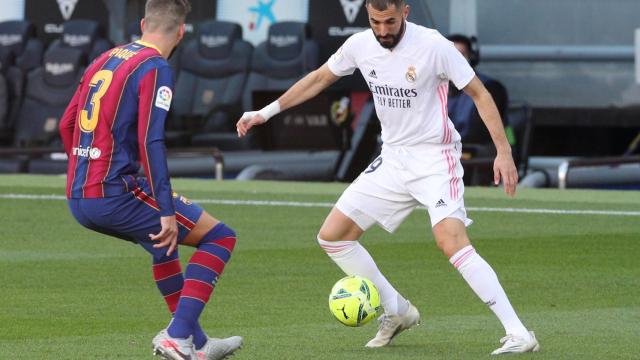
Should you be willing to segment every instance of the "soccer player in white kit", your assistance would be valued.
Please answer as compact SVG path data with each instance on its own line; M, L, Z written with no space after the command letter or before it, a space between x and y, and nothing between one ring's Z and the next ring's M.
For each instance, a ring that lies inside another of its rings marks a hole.
M497 185L502 180L507 195L514 196L518 177L499 113L491 96L459 51L437 31L408 22L409 7L404 0L366 0L371 29L352 35L326 63L300 80L277 100L260 110L245 113L237 123L238 136L243 137L251 127L261 124L277 113L306 101L321 92L340 78L360 69L373 95L376 111L381 123L383 145L381 153L345 191L327 217L318 234L318 242L328 255L346 274L363 276L373 281L379 290L384 310L376 336L367 343L367 347L387 346L397 334L418 324L421 318L418 310L393 287L380 271L371 256L358 240L369 227L376 224L392 233L418 205L427 207L437 245L473 290L492 310L505 328L506 336L501 339L502 346L491 354L515 353L537 351L539 346L534 334L526 329L512 307L492 268L475 250L468 239L465 227L472 224L464 208L460 136L447 115L447 97L449 80L473 99L497 149L494 165L494 180Z

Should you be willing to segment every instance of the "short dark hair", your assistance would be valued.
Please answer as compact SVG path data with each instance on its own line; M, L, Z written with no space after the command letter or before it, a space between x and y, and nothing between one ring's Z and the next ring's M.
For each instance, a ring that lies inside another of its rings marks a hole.
M188 0L147 0L145 7L145 31L159 31L165 33L175 32L185 21L187 15L191 10L191 6Z
M478 45L477 38L474 36L468 36L461 34L450 34L447 39L454 43L462 44L466 47L468 59L471 66L475 68L479 64L480 60L480 51Z
M452 34L448 36L447 35L447 39L452 42L456 43L460 43L464 44L468 51L470 52L473 50L472 47L472 42L470 38L470 37L460 34Z
M366 0L366 6L370 5L375 9L381 11L385 10L392 5L396 5L394 6L398 9L401 9L405 4L405 0Z

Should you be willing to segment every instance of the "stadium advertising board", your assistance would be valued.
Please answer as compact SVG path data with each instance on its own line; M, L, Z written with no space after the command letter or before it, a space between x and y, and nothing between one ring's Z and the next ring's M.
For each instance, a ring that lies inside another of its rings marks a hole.
M26 0L25 7L25 18L31 21L36 26L39 37L47 44L59 37L63 29L62 24L66 21L76 19L85 19L94 20L100 23L107 34L109 21L107 9L103 1L91 0Z
M216 7L215 3L210 0L190 0L192 10L187 16L185 26L185 38L183 39L182 44L186 43L197 30L197 24L204 21L215 19L215 13ZM140 19L144 17L144 12L146 0L127 0L129 1L127 17L127 23L129 27L127 30L127 41L133 41L138 39L141 35L139 23ZM135 1L135 8L131 5Z
M22 20L24 17L24 0L2 0L3 9L0 13L0 21L17 20Z
M313 0L310 2L309 15L309 24L312 30L312 35L318 42L320 46L320 58L323 62L332 55L348 37L358 32L369 29L367 13L365 6L365 0Z
M350 122L352 117L350 113L350 98L348 92L342 91L325 91L299 105L276 115L267 123L257 129L260 135L263 150L345 150L349 145L348 134ZM256 108L261 108L283 93L279 91L254 91L253 96L253 103Z
M320 63L325 62L344 42L347 38L353 34L369 29L368 18L367 12L365 6L365 0L310 0L309 11L309 24L311 28L313 38L318 42L320 51ZM357 69L355 75L346 77L340 80L334 87L344 89L350 89L356 91L366 91L367 87Z
M238 23L243 27L243 33L244 39L250 42L255 46L266 39L269 26L274 23L284 21L297 21L308 22L309 0L219 0L217 3L217 19L227 21Z

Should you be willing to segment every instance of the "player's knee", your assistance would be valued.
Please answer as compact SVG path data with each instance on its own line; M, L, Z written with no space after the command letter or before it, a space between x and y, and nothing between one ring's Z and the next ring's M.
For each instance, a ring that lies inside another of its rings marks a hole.
M464 225L455 219L445 219L436 225L433 229L436 245L448 258L460 249L470 244Z
M236 232L231 228L222 222L219 222L204 236L200 242L201 244L210 243L215 243L219 244L224 243L224 247L226 248L231 252L234 248L237 241Z
M455 239L450 237L445 237L439 236L441 237L436 237L436 244L441 251L445 254L445 256L449 257L449 255L455 252L453 249L457 248Z
M349 221L335 221L335 219L328 218L322 226L317 236L322 240L329 241L358 240L363 232L358 226L349 219Z
M318 233L316 237L317 237L318 242L323 241L336 241L334 234L333 234L329 231L325 230L323 226Z
M327 240L320 232L316 237L316 239L319 245L321 246L326 243L331 242L331 240Z

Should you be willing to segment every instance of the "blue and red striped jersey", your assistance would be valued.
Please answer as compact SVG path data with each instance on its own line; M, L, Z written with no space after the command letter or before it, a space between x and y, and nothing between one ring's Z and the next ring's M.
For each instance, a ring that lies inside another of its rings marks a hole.
M67 198L99 198L119 195L134 189L129 189L129 179L137 175L141 164L152 188L152 194L158 205L161 216L174 215L174 210L164 142L164 125L171 102L173 91L173 77L171 68L154 45L138 41L108 51L100 56L88 67L77 89L60 122L60 132L69 161L67 175Z

